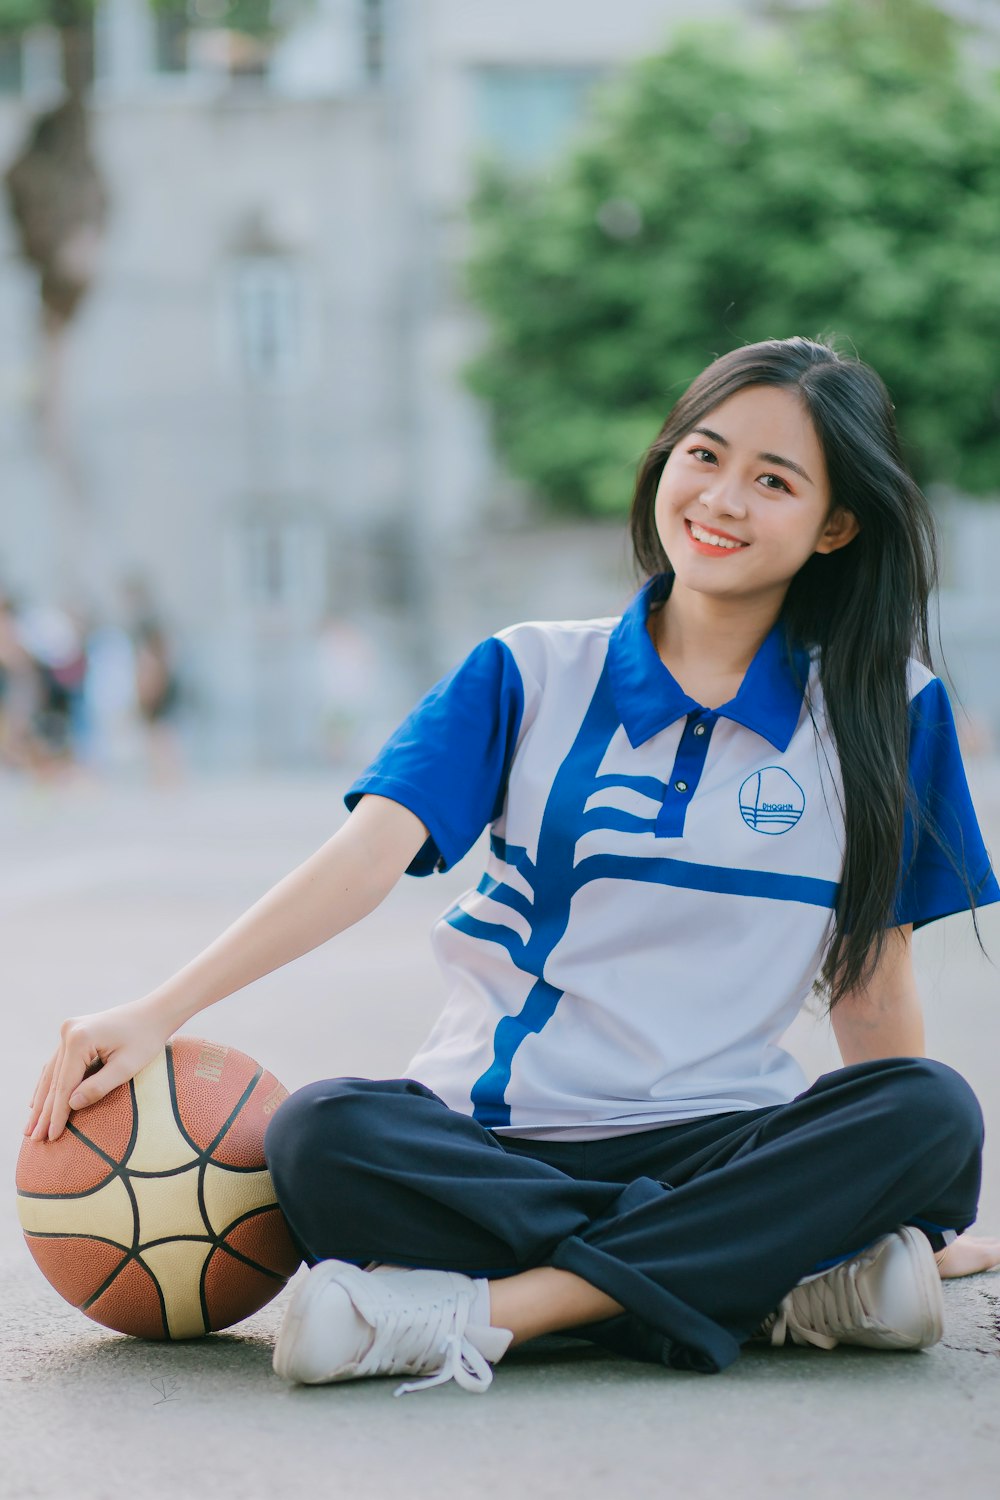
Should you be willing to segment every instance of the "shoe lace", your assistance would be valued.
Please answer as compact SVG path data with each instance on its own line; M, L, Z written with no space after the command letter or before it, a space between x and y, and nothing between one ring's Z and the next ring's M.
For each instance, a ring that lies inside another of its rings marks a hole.
M442 1349L445 1357L437 1372L423 1380L403 1383L394 1390L394 1396L444 1383L453 1378L462 1388L475 1393L482 1393L491 1384L493 1376L489 1362L469 1340L453 1332L446 1336Z
M449 1299L414 1306L412 1302L378 1308L375 1339L358 1367L358 1375L403 1374L428 1374L426 1379L401 1384L394 1392L396 1396L455 1380L463 1389L474 1392L484 1392L492 1382L493 1373L489 1362L465 1334L469 1311L468 1304L460 1298L454 1302Z
M831 1349L840 1342L836 1335L850 1328L871 1326L871 1320L865 1308L856 1283L858 1274L867 1262L858 1258L800 1284L784 1297L777 1310L766 1320L762 1332L770 1332L770 1342L775 1345L784 1343L789 1336L795 1344Z

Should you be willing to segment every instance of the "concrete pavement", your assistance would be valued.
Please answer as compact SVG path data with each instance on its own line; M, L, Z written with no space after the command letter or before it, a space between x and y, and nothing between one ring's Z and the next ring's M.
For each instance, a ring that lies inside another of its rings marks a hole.
M147 1344L100 1329L63 1303L42 1278L23 1245L14 1205L13 1176L29 1095L64 1017L135 998L179 967L328 836L341 820L340 777L331 776L193 784L164 791L86 786L40 789L0 780L0 909L6 1002L0 1116L6 1195L0 1201L0 1266L5 1312L0 1340L0 1496L91 1499L211 1495L259 1500L288 1491L364 1500L468 1494L487 1500L520 1492L531 1500L605 1495L715 1497L880 1495L994 1497L1000 1460L1000 1273L947 1284L945 1342L922 1354L753 1349L721 1377L688 1375L616 1359L593 1347L552 1340L507 1355L486 1395L474 1397L452 1385L396 1400L389 1380L310 1389L288 1387L270 1371L270 1350L287 1294L226 1333L179 1345ZM442 993L426 934L432 920L480 872L475 854L447 876L403 881L382 908L357 929L197 1017L186 1031L244 1048L292 1088L325 1074L397 1075L438 1012ZM978 951L967 917L936 924L915 939L932 1054L961 1069L979 1093L988 1119L987 1171L979 1228L1000 1235L999 971ZM838 1062L825 1023L802 1017L790 1040L811 1076ZM1000 765L969 767L982 820L1000 851ZM995 962L1000 954L1000 913L994 907L979 924Z

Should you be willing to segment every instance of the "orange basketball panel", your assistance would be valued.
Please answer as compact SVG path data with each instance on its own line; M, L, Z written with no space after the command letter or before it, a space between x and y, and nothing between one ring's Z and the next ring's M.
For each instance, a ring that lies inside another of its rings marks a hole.
M287 1089L269 1072L264 1071L248 1099L213 1152L212 1159L224 1165L249 1168L258 1168L266 1166L263 1147L264 1133L272 1115L288 1095Z
M292 1241L285 1220L279 1208L266 1209L233 1226L225 1237L225 1243L263 1268L275 1272L286 1279L298 1268L301 1258Z
M82 1310L90 1318L106 1327L135 1336L161 1340L168 1337L159 1296L152 1275L134 1259L115 1278L105 1293L88 1308Z
M127 1252L120 1246L82 1236L46 1238L25 1233L25 1240L37 1264L53 1287L73 1306L78 1307L94 1293L121 1263Z
M85 1110L70 1112L68 1123L80 1131L83 1139L67 1128L56 1141L24 1139L19 1152L16 1169L16 1186L21 1192L50 1195L80 1194L95 1188L111 1175L112 1169L89 1144L90 1139L117 1162L122 1160L132 1132L133 1110L129 1088L125 1083Z
M131 1086L127 1082L115 1088L91 1106L69 1113L68 1124L79 1130L82 1135L115 1161L120 1163L124 1158L133 1132L134 1122L134 1109Z
M179 1037L167 1045L167 1053L175 1081L177 1113L184 1129L202 1151L209 1146L260 1071L260 1066L239 1050L197 1038ZM262 1152L255 1165L263 1165Z
M206 1266L204 1281L205 1299L209 1314L210 1328L215 1331L225 1328L251 1315L272 1300L282 1289L285 1281L264 1275L227 1254L221 1246L213 1252Z

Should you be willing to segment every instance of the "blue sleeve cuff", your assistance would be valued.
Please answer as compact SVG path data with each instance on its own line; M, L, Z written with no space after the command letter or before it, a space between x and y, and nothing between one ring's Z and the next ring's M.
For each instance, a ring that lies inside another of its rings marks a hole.
M386 797L409 809L423 822L430 835L404 873L421 876L444 871L457 862L468 851L461 847L461 839L446 828L439 816L439 810L426 788L412 785L394 776L374 773L363 775L354 782L343 798L348 808L352 812L364 795L371 793Z
M465 855L486 827L502 812L508 777L523 714L523 681L509 646L493 636L476 647L456 669L430 689L344 796L350 811L367 792L381 795L403 804L424 823L429 836L406 872L417 876L447 870Z
M943 917L1000 900L1000 891L976 816L962 760L952 709L943 684L935 677L911 700L909 771L913 805L906 818L902 875L894 912L894 925L912 923L915 929Z

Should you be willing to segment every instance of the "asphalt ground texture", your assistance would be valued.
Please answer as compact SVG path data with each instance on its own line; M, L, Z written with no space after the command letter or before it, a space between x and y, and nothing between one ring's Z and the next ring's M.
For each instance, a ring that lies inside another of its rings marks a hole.
M31 1261L17 1221L13 1178L30 1094L64 1017L133 999L182 966L286 872L315 850L343 819L338 774L192 783L164 790L84 784L46 788L0 779L0 915L6 1004L0 1104L5 1179L0 1256L5 1311L0 1338L0 1496L88 1499L206 1496L251 1500L287 1493L326 1494L360 1500L454 1495L547 1497L794 1496L997 1496L1000 1483L1000 1272L945 1284L946 1330L942 1344L918 1353L752 1347L723 1375L709 1377L630 1362L579 1342L543 1340L505 1356L487 1393L478 1397L452 1384L394 1400L394 1377L313 1388L288 1386L271 1371L271 1349L289 1292L230 1330L195 1341L163 1345L105 1331L60 1300ZM427 934L432 921L479 873L478 850L447 876L403 881L381 908L355 930L196 1017L184 1030L245 1049L293 1089L321 1075L398 1076L443 1001ZM992 962L980 953L967 915L934 924L914 939L928 1028L928 1052L961 1070L979 1094L987 1119L986 1178L978 1228L1000 1234L1000 909L990 908L979 921ZM788 1038L811 1077L839 1064L826 1021L803 1015ZM974 795L989 843L1000 852L1000 764L970 764Z

